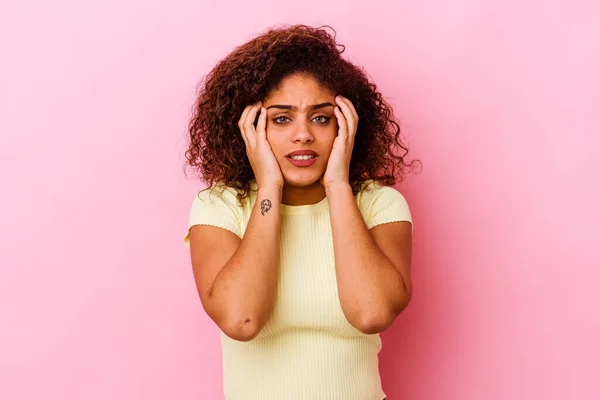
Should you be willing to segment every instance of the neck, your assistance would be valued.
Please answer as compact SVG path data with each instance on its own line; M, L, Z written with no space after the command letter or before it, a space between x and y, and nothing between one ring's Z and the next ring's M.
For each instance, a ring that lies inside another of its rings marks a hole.
M286 184L283 189L282 194L282 204L294 206L315 204L324 199L326 195L324 188L318 181L309 186L298 187Z

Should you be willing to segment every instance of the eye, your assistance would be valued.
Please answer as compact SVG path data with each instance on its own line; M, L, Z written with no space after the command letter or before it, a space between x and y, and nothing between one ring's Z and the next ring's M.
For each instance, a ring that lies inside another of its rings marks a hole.
M290 119L285 116L280 116L273 119L273 123L274 122L278 124L283 124L289 121L289 120Z
M318 116L313 119L314 120L319 124L326 124L330 119L329 117L323 116Z

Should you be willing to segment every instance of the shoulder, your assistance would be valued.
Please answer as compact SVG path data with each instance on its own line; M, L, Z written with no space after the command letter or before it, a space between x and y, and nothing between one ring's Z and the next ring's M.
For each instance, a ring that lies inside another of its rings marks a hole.
M369 229L379 224L397 221L408 221L412 223L410 209L407 200L401 192L393 187L383 185L375 181L368 181L364 188L356 196L358 207L366 222Z
M383 185L376 181L371 180L366 182L363 188L356 196L357 202L362 206L371 206L375 203L383 201L407 201L399 190L393 187Z
M198 205L205 204L228 206L232 207L241 206L238 196L238 191L234 188L220 184L215 184L199 191L194 198L194 203Z
M250 190L247 196L242 199L240 197L240 192L236 188L219 183L213 185L199 191L194 198L194 203L200 205L205 204L209 204L213 206L221 206L234 209L245 209L249 207L251 208L256 200L257 194L257 189L252 180L250 183Z
M210 225L228 230L241 237L243 230L244 220L247 213L248 202L252 201L252 194L241 203L238 195L238 191L234 188L220 184L216 184L199 191L195 196L191 205L189 216L188 231L185 237L186 243L189 243L189 230L195 225Z

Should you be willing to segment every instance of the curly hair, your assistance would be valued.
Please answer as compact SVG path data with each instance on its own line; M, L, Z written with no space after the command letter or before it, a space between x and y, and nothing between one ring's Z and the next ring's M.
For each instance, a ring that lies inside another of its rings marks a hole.
M245 107L264 99L272 91L276 89L286 77L300 73L309 75L336 94L341 94L354 103L359 119L349 173L350 181L354 194L363 189L367 181L373 180L388 187L403 179L408 169L417 159L408 164L405 159L409 149L401 142L399 124L394 120L392 107L385 101L374 83L370 82L365 71L341 57L346 47L335 42L335 29L328 26L316 28L300 24L288 27L272 28L265 33L236 48L215 66L200 86L189 127L190 141L186 154L186 166L196 170L209 186L218 183L237 189L240 202L248 196L254 176L237 123ZM330 28L334 33L332 37L324 28Z

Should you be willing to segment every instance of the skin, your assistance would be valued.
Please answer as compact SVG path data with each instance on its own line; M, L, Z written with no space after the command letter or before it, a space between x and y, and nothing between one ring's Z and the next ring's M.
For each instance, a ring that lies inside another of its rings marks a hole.
M304 75L294 75L283 81L278 89L272 92L264 101L263 110L267 109L266 138L281 170L284 181L282 195L284 204L293 205L314 204L325 198L325 189L321 181L327 169L328 162L338 130L337 119L335 113L336 102L334 93L319 84L313 79ZM315 151L318 155L316 163L308 168L299 168L291 164L286 156L293 151L308 149Z
M252 340L267 322L274 306L279 254L280 204L315 204L326 196L329 201L338 289L342 309L349 323L365 334L379 333L388 328L411 299L410 267L412 239L410 222L397 222L380 225L368 230L354 198L349 181L349 166L359 116L349 100L333 93L309 76L295 75L285 79L263 102L246 107L238 124L258 185L258 196L243 239L224 229L207 226L193 226L190 231L191 258L197 287L204 308L225 334L236 340ZM285 157L289 152L300 149L314 150L318 154L317 163L305 168L294 167ZM258 113L259 117L256 129L253 124ZM314 109L316 104L325 106Z

